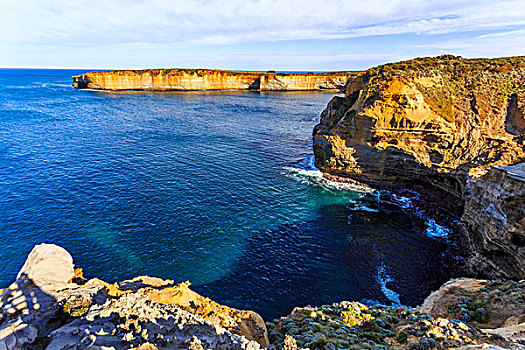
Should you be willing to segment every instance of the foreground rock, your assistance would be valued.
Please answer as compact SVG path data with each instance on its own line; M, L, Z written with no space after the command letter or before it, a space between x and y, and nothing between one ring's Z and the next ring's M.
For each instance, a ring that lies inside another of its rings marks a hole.
M523 282L464 279L450 281L428 297L419 309L399 308L378 305L369 307L357 302L345 302L317 307L295 308L291 315L267 324L270 331L269 338L266 326L260 316L252 312L233 309L216 303L190 290L188 282L176 284L172 281L144 276L111 285L98 279L85 280L80 269L75 269L70 254L56 245L40 244L33 249L13 284L3 291L0 298L0 349L46 349L51 350L94 349L193 349L282 349L291 350L300 348L319 349L387 349L391 348L430 349L460 348L525 349L525 315L524 304L525 292Z
M469 60L451 56L442 56L437 58L425 58L385 65L366 71L348 83L345 97L336 97L330 102L314 132L314 149L317 167L325 173L351 179L374 186L392 188L412 188L426 194L428 198L444 205L461 218L465 232L463 245L471 271L491 277L525 278L525 215L525 201L523 168L509 168L525 161L525 57Z
M288 316L268 323L271 341L277 348L290 350L299 348L320 349L504 349L525 349L525 316L523 308L523 300L525 293L522 283L510 282L493 282L482 280L461 279L451 281L427 298L420 309L396 308L378 305L371 307L355 302L343 302L315 308L311 307L297 308Z
M55 245L41 244L33 249L13 284L3 291L0 298L0 349L127 349L131 348L156 349L257 349L268 344L266 328L261 317L253 312L233 309L216 303L189 290L189 283L176 284L172 281L148 277L141 277L116 284L108 284L98 279L84 280L80 270L75 270L70 253Z
M96 71L73 77L73 87L81 89L87 88L101 90L152 90L161 91L232 90L279 91L294 91L343 90L349 78L355 76L355 72L308 73L304 74L297 73L255 72L218 70L196 69L148 69L140 70Z

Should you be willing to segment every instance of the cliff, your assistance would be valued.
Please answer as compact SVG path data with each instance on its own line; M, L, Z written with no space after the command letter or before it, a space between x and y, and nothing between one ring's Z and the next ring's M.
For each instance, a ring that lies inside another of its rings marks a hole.
M468 231L464 240L469 246L463 247L473 255L467 259L471 268L480 274L518 278L525 278L525 260L523 256L524 218L523 177L508 175L504 167L525 161L525 57L491 59L464 59L452 56L441 56L436 58L422 58L380 66L366 71L349 81L344 97L335 97L322 114L320 123L314 129L314 150L317 167L327 174L339 176L375 186L413 188L426 194L431 199L446 206L460 218ZM504 177L506 184L500 183Z
M207 90L245 90L268 91L304 91L327 90L343 90L349 78L355 76L356 72L310 73L306 74L290 73L254 72L198 69L149 69L147 70L132 70L96 71L73 77L73 87L81 89L85 88L103 90L148 90L163 91L167 90L180 91Z
M480 269L500 272L500 276L525 276L525 163L521 163L511 166L493 167L483 176L479 178L468 178L464 194L465 200L465 208L462 218L470 234L465 235L469 240L467 246L475 247L468 261L469 266L476 266Z

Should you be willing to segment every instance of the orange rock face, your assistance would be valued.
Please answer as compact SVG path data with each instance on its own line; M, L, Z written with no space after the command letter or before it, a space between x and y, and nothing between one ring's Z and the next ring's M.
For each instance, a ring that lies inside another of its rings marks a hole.
M342 72L311 74L296 74L251 72L195 69L155 69L153 70L129 70L107 71L96 71L73 77L73 86L80 89L84 88L104 90L150 90L161 91L165 90L184 91L213 90L245 90L268 91L286 91L291 90L304 91L327 90L342 90L349 79L357 74L353 72Z
M219 349L256 350L268 345L268 337L266 327L261 317L254 312L235 309L218 304L190 290L188 282L177 284L170 280L144 276L112 284L106 283L96 278L86 280L79 268L75 268L71 255L63 248L50 244L41 244L34 247L13 283L0 294L0 349L85 349L89 348L136 349Z
M473 184L493 167L509 166L525 161L525 57L469 60L451 56L442 56L435 58L423 58L381 66L362 73L348 83L345 97L335 97L321 115L321 121L315 128L313 137L316 166L326 173L350 178L369 184L380 184L395 187L418 187L426 189L460 216L465 212L465 205L479 205L475 208L467 208L463 220L485 243L481 249L493 255L513 256L508 265L516 264L516 253L523 244L525 235L523 223L514 223L515 220L524 220L517 214L507 215L496 202L491 215L480 216L471 214L481 212L489 203L485 200L479 204L471 198L465 203L466 194L482 191L478 187L491 187L490 180L478 186ZM520 252L517 268L498 270L502 276L525 277L525 258ZM511 200L519 206L525 207L525 199L521 194ZM493 264L497 270L501 262ZM498 201L498 195L494 195L493 200Z
M269 345L268 335L264 321L260 315L252 311L240 310L219 304L208 298L200 295L189 288L190 282L185 282L176 284L171 280L164 280L157 278L146 276L141 276L128 281L113 284L109 284L97 279L98 283L102 284L104 293L111 298L119 298L126 294L144 291L147 296L147 300L159 303L172 305L189 312L210 322L224 328L233 333L244 336L249 340L253 340L265 347Z

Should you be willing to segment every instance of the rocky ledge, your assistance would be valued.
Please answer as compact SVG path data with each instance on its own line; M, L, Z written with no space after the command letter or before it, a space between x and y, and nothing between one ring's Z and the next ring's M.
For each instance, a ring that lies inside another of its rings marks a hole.
M522 282L457 279L448 282L437 291L431 294L419 308L395 308L383 305L367 306L357 302L344 302L318 307L295 308L289 316L268 323L271 343L288 350L297 349L454 349L525 349L525 314L523 308L525 292Z
M296 73L256 72L198 69L147 69L145 70L130 70L96 71L73 77L73 86L80 89L113 90L193 91L208 90L243 90L266 91L295 91L344 90L348 79L356 75L356 72L308 73L304 74Z
M329 177L346 181L355 181L377 187L414 189L425 194L428 200L446 207L462 221L456 228L468 271L479 276L512 278L520 279L525 277L525 178L524 174L525 150L525 57L490 59L464 59L452 56L442 56L434 58L422 58L380 66L359 74L348 83L345 96L332 98L313 134L316 166Z
M61 247L49 244L40 244L32 250L14 282L1 293L0 300L0 349L47 349L51 350L74 349L194 349L258 349L268 345L267 330L262 318L254 312L238 310L218 304L190 290L188 282L176 284L172 281L144 276L113 284L109 284L96 278L86 280L79 269L75 269L71 255Z
M297 308L289 315L265 324L260 316L254 312L238 310L218 304L190 290L188 282L181 283L144 276L113 284L109 284L96 278L86 280L82 275L82 270L74 267L71 255L63 248L50 244L40 244L32 250L14 282L0 293L0 349L94 350L127 349L153 350L158 349L275 349L387 349L391 348L432 349L458 348L465 349L492 348L525 349L524 281L511 282L464 279L452 280L428 297L420 308L396 308L380 305L366 306L357 302L342 302L331 305Z

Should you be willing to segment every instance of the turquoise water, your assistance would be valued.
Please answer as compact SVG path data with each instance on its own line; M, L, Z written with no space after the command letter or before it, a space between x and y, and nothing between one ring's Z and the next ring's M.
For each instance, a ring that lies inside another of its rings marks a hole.
M287 313L295 306L367 299L385 303L416 305L449 276L443 268L447 243L425 218L411 213L399 197L391 203L377 196L337 187L322 180L312 167L311 132L332 93L185 92L177 93L132 92L114 93L76 90L71 87L71 76L84 72L63 70L0 70L0 285L5 286L13 280L34 244L45 242L58 244L66 248L88 277L98 277L111 282L142 275L151 275L178 281L190 280L195 290L221 303L257 311L265 317L273 317Z

